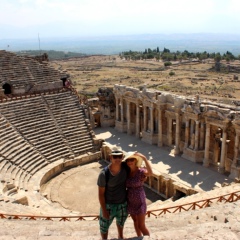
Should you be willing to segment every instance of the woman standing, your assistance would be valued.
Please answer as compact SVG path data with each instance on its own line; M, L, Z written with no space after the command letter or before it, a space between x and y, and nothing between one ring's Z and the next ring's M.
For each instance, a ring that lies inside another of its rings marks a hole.
M124 161L126 161L127 165L130 169L130 171L126 183L128 194L127 200L128 202L128 212L131 216L133 220L136 233L138 237L145 235L150 236L149 230L147 228L145 224L145 217L147 208L146 203L146 197L144 189L143 184L147 176L152 176L152 169L147 159L143 154L136 152L128 152L125 156ZM145 168L141 167L143 160L145 163Z

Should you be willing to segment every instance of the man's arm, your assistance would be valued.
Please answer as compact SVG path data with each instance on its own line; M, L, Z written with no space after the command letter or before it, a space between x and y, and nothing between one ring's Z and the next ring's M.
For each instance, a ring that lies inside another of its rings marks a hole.
M102 213L104 218L109 219L109 213L106 209L105 194L105 187L98 187L98 192L99 202L100 204L102 209Z

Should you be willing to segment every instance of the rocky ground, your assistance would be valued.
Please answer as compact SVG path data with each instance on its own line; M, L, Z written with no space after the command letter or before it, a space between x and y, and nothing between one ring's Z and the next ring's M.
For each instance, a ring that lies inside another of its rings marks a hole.
M51 66L58 69L66 71L70 74L72 83L80 93L94 95L100 87L111 87L115 84L121 84L138 88L142 88L146 84L148 88L152 88L158 90L169 91L177 94L191 96L199 94L201 98L205 98L222 101L228 103L240 100L240 61L235 61L228 63L221 61L222 67L220 72L216 72L214 68L214 61L210 59L203 62L172 62L171 67L164 67L164 62L153 60L147 60L129 61L122 59L115 54L114 56L91 56L58 61L54 61L50 62ZM175 73L171 77L170 73Z

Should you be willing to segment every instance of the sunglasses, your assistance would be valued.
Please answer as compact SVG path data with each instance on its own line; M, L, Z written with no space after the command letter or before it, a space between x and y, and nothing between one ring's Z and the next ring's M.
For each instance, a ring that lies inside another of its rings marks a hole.
M120 159L124 156L122 155L112 155L113 160L114 159L116 159L120 158Z
M135 158L130 158L125 160L127 161L125 162L134 162L135 160Z

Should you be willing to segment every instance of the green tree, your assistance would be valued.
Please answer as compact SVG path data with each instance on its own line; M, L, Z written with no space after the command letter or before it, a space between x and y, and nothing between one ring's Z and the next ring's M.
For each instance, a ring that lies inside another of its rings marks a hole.
M170 53L170 50L164 47L163 53Z
M215 59L215 69L218 73L220 71L221 63L220 65L221 58L221 54L219 53L218 52L215 56L214 61Z
M149 47L148 49L148 53L152 53L153 52Z

